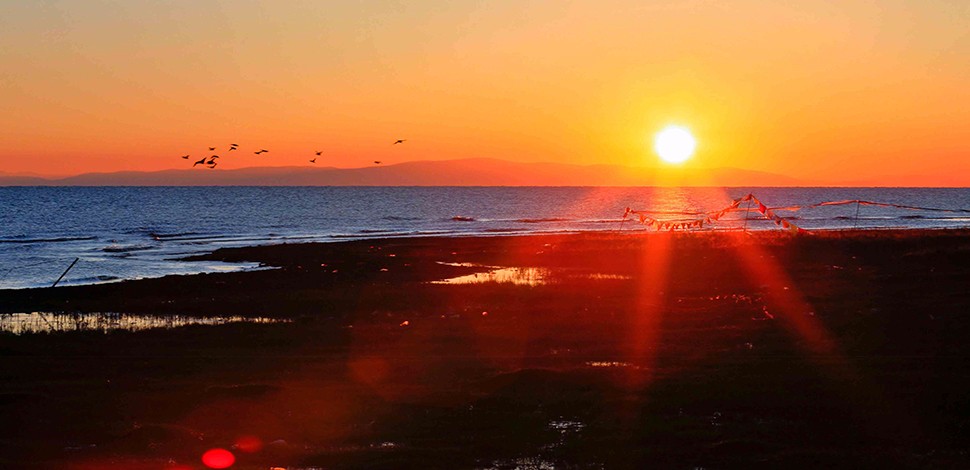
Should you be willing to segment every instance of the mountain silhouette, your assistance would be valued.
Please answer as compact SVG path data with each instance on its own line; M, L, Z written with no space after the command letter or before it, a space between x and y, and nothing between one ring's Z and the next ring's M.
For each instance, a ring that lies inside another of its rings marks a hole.
M229 185L252 186L663 186L804 186L809 184L791 177L763 172L731 168L697 169L669 168L644 168L619 165L582 165L558 163L523 163L490 158L471 158L466 159L431 161L417 161L347 169L328 167L257 167L203 172L184 169L144 172L130 171L82 174L63 178L45 178L21 176L0 176L0 185L14 186L33 185L67 186L172 186Z

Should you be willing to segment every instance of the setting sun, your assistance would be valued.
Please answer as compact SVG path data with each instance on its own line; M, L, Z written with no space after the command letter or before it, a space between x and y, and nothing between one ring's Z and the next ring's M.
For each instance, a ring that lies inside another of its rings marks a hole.
M696 140L687 128L679 126L668 126L661 131L655 136L654 145L655 150L662 160L669 163L680 163L685 161L693 155L696 145Z

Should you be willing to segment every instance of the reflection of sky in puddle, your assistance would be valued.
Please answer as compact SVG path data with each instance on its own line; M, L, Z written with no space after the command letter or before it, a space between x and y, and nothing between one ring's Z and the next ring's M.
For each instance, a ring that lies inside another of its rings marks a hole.
M496 267L483 265L474 263L464 262L442 262L438 261L437 264L448 266L461 267L477 267L494 268L498 268Z
M593 280L628 280L633 278L631 276L615 274L597 273L593 273L584 276L585 278Z
M440 264L459 267L475 267L487 269L490 271L459 276L430 282L434 284L447 284L456 285L479 284L492 282L499 283L509 283L517 285L535 286L548 284L553 276L553 271L547 268L529 267L503 267L480 265L469 263L449 263L441 262ZM566 271L555 273L560 279L579 278L594 280L628 280L629 276L615 274L595 273L576 274Z
M536 286L546 283L549 270L540 268L525 268L513 267L511 268L496 268L484 273L477 273L431 282L435 284L475 284L492 282L501 283L510 283L518 285Z
M630 367L633 365L627 362L613 361L589 361L584 364L590 367L610 368L615 367Z
M289 321L262 317L223 316L217 317L196 317L177 315L141 315L117 313L86 313L76 314L33 312L24 313L0 314L0 331L16 334L44 333L74 331L96 331L107 332L113 330L138 331L159 328L168 329L191 325L219 325L242 322L251 323L276 323Z

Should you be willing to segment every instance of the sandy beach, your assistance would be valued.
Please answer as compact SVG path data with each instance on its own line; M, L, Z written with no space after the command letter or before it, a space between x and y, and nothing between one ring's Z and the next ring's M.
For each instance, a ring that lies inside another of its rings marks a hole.
M180 276L88 286L0 291L0 312L122 312L128 314L255 317L282 320L277 323L239 323L131 331L0 334L0 468L205 468L199 457L210 448L229 449L236 458L233 469L330 468L967 468L970 425L970 234L968 230L823 232L797 236L777 232L633 233L394 239L221 249L201 259L260 262L273 270Z

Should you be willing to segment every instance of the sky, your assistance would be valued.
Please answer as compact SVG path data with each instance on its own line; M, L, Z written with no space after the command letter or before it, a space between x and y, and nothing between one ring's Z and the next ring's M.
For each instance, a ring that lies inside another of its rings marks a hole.
M350 168L417 160L493 157L512 161L663 166L651 147L654 134L670 124L688 127L697 139L696 155L681 166L688 169L731 167L781 174L811 182L869 181L877 184L970 185L970 2L960 0L812 2L748 1L361 1L23 1L0 3L0 172L69 175L86 172L149 171L189 167L181 155L203 156L216 146L221 168L304 165L321 150L316 166ZM240 151L227 153L229 143L239 143Z

